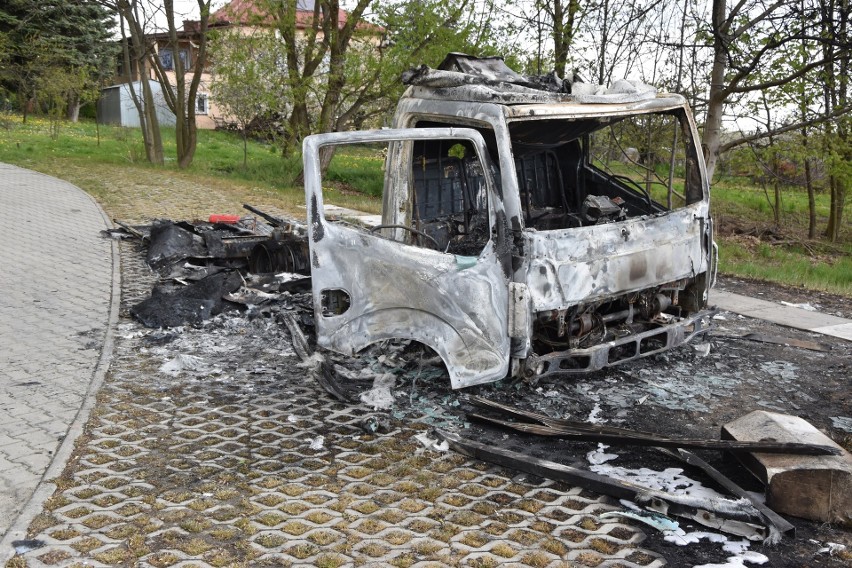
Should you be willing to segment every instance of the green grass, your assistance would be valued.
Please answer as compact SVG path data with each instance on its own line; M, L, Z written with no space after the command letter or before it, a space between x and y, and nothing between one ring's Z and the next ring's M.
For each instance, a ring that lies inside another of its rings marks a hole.
M788 248L776 246L761 242L747 243L722 238L718 241L720 249L720 272L744 277L825 291L843 295L852 296L852 246L845 246L845 253L828 256L820 255L814 256L802 247L794 245Z
M55 175L66 165L100 167L106 166L161 169L147 163L140 129L100 125L99 130L93 121L83 120L77 123L62 122L56 139L51 138L51 124L46 118L30 116L24 125L19 115L1 115L0 120L0 161ZM284 203L304 202L304 189L293 182L301 171L301 155L283 158L277 147L253 141L248 142L247 165L243 167L243 140L238 134L199 129L197 149L192 165L183 171L177 169L174 128L162 127L162 134L166 163L164 168L184 175L230 180L280 194ZM372 212L380 211L381 185L374 180L381 179L380 167L369 174L359 173L365 162L363 151L356 148L350 157L348 151L339 151L329 170L328 178L366 186L369 191L364 195L330 189L326 196L327 202ZM98 187L89 187L84 180L82 187L97 196ZM369 184L362 183L362 179L370 180Z
M99 132L94 122L63 123L55 140L51 138L49 121L39 117L29 117L26 124L20 122L20 117L6 117L0 129L0 159L21 165L36 164L52 157L75 161L117 165L128 164L147 165L140 129L100 125ZM187 171L263 183L279 188L291 187L300 167L300 157L283 159L273 146L253 142L248 145L248 167L243 169L243 143L240 137L231 133L199 130L195 160ZM175 167L176 152L174 128L162 127L166 167Z
M340 182L347 188L375 197L381 197L383 189L384 177L384 154L378 146L367 145L349 146L343 151L338 150L332 160L327 173L327 179Z
M764 241L753 238L730 235L716 238L720 246L720 273L730 274L852 296L852 233L849 221L850 212L847 207L840 243L828 243L821 240L808 241L807 237L808 215L808 195L804 188L783 187L780 227L773 227L773 211L769 200L775 201L771 188L767 188L768 196L761 187L751 186L745 178L726 178L714 183L711 192L711 206L717 223L724 227L755 228L770 229L780 237L780 242ZM831 197L825 191L817 191L815 197L818 232L825 230Z
M774 203L774 194L772 188L767 188L766 194L762 188L748 184L745 180L734 178L726 178L713 184L711 192L711 200L714 204L714 209L723 215L731 213L740 216L746 216L757 221L771 221L773 212L770 202ZM797 224L802 222L807 223L808 203L807 191L803 188L786 187L782 189L782 222ZM817 217L825 219L829 214L830 197L826 191L818 191L815 196Z

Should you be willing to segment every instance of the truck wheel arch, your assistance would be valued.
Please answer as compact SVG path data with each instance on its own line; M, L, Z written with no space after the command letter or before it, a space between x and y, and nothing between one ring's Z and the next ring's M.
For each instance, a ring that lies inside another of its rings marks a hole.
M435 351L444 363L448 371L453 389L489 382L507 375L509 361L500 355L499 351L472 335L461 332L434 313L410 307L399 307L378 310L365 313L340 325L331 336L321 342L321 346L340 352L354 354L379 341L394 339L417 341ZM387 322L395 322L392 326Z

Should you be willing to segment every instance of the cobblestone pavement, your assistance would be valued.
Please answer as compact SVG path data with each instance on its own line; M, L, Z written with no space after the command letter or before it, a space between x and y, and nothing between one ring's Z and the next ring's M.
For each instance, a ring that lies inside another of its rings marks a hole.
M37 513L7 567L78 566L534 566L661 566L661 537L600 516L619 506L614 501L572 487L519 475L453 454L427 450L413 437L428 428L421 423L396 419L391 433L368 435L358 426L368 409L331 402L300 367L285 326L273 318L217 318L201 326L166 332L146 330L130 319L127 308L150 293L153 278L134 243L122 243L122 306L111 351L105 306L98 324L69 331L71 340L32 330L18 320L44 324L29 314L2 313L3 349L35 333L31 346L39 358L56 344L74 347L65 362L87 355L92 366L73 368L37 397L28 398L13 389L36 387L37 378L5 380L2 386L16 396L14 406L29 404L51 417L60 415L66 400L83 407L74 424L80 426L92 396L58 391L97 373L97 349L105 339L113 360L84 431L71 455L68 434L40 487L43 500L34 498L27 509ZM847 376L848 347L835 345L831 355L780 352L780 348L735 344L706 356L688 348L590 381L560 384L555 399L538 387L544 400L574 401L587 416L605 402L612 416L646 414L654 421L692 422L708 437L745 403L781 408L809 401L832 400L830 413L848 415L848 404L818 384L794 382L796 373L811 367L834 389L833 375ZM71 242L52 243L61 254L48 281L74 271L63 263L77 262L113 245L97 237L98 226L76 247L86 249L75 256ZM8 297L26 301L36 284L4 274L1 310L9 310ZM49 226L69 242L75 233L45 205L23 219L53 219L38 224L40 231ZM821 542L811 540L793 551L798 559L778 566L804 565L815 557ZM109 270L83 289L107 306ZM56 283L45 297L56 300L55 290L66 292L72 305L84 297L67 278ZM43 246L34 246L32 254L17 261L43 268ZM718 561L726 555L716 550L699 562L672 562L684 566ZM721 321L736 336L745 324L738 318ZM148 220L147 213L130 208L122 218ZM38 440L36 436L0 445L0 451ZM8 395L1 403L8 414L13 405ZM14 411L34 423L33 411ZM27 461L40 454L17 449ZM52 322L61 329L66 321L60 317ZM838 542L836 532L826 534L830 542ZM421 392L440 390L420 384ZM196 203L197 217L206 211Z
M275 322L241 319L235 325L215 321L201 329L174 334L145 331L126 317L128 307L149 293L152 278L129 242L122 245L124 283L121 318L117 333L113 363L86 432L50 500L31 527L29 536L44 545L14 558L8 566L99 565L152 566L492 566L508 564L534 566L660 566L664 561L656 554L637 547L644 537L640 530L597 517L616 506L612 500L552 482L520 480L514 474L453 454L427 450L412 437L427 428L423 424L398 422L391 433L368 436L357 425L368 409L331 402L298 365L284 327ZM209 335L208 359L193 358L197 372L169 372L162 362L184 350L182 340L195 332ZM250 368L231 366L228 352L251 350L255 364ZM216 362L209 359L209 353L223 354Z
M48 483L41 495L32 495L47 470L59 473L85 418L87 393L98 386L98 371L107 365L99 359L108 335L112 298L114 250L111 242L100 237L99 232L110 225L98 206L87 194L64 181L5 164L0 164L0 208L7 216L6 228L0 232L0 254L4 263L0 276L0 425L0 537L9 530L12 523L31 498L34 509L52 490Z

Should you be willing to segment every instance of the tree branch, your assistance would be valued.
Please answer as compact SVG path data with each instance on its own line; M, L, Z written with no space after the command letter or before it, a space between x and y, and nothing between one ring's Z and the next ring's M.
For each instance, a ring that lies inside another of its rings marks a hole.
M749 144L755 141L782 134L793 130L826 122L852 111L852 103L843 107L838 108L828 115L824 115L808 120L800 121L774 129L770 129L765 132L761 132L734 140L721 145L720 144L719 153L723 153L743 144Z
M776 3L770 6L763 12L736 29L730 31L729 37L732 39L738 38L742 33L755 27L759 23L769 17L770 14L780 7L788 3L784 0L778 0Z
M801 78L809 72L824 65L829 61L836 61L836 56L828 59L823 59L809 64L791 74L784 77L766 81L761 83L744 86L740 86L732 81L726 91L726 97L731 94L740 94L763 90L787 84L794 80Z

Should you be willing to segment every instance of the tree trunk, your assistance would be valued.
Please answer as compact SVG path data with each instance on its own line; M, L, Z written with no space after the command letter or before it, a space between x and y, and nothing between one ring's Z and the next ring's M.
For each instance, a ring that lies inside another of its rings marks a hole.
M829 241L837 243L840 239L840 235L843 222L843 216L847 186L845 180L838 176L832 176L831 181L831 200L828 224L825 234ZM852 155L847 157L852 159Z
M129 74L128 90L138 114L147 161L157 165L164 165L164 155L158 118L151 88L149 82L149 75L146 63L146 41L144 32L138 20L134 5L121 2L114 6L120 20L119 28L121 29L124 64ZM138 93L133 85L134 78L132 62L135 62L142 93ZM125 32L125 23L131 34L129 39Z
M336 146L325 146L320 152L320 164L321 170L324 174L327 171L334 156L336 150Z
M247 169L247 132L245 127L241 129L243 141L243 149L244 153L243 166L243 170L246 171Z
M725 0L713 0L712 27L714 35L713 49L714 53L712 68L706 119L703 135L702 145L708 178L712 180L718 160L721 143L722 122L725 102L727 95L725 77L727 66L726 42L723 28L726 12L726 5Z
M191 120L185 117L184 130L181 149L178 158L178 166L182 169L190 166L193 160L197 145L197 126L193 115Z
M197 31L186 50L187 58L181 58L181 47L179 39L174 8L174 0L164 0L163 5L168 27L168 49L172 50L174 66L174 85L171 84L167 71L156 53L148 53L148 57L160 85L167 105L175 116L175 128L177 163L179 168L187 168L193 162L197 141L197 127L195 118L196 100L202 72L207 64L207 37L211 0L196 0L200 15ZM188 74L185 65L193 66L191 80L188 85L186 79Z
M142 78L141 83L143 95L143 101L144 127L148 135L146 147L146 155L149 162L158 165L164 165L164 155L161 132L158 118L156 110L156 106L150 82L146 75ZM147 70L143 64L142 70Z
M779 160L777 151L773 151L773 161L772 168L773 172L774 206L774 224L776 228L780 228L781 222L781 214L782 202L780 182Z
M298 150L304 137L311 133L310 115L308 108L308 94L316 72L322 63L328 49L328 36L331 30L327 29L327 19L332 11L327 2L318 0L314 2L313 15L309 24L303 31L297 31L296 2L266 2L269 9L274 12L277 29L285 46L286 74L292 108L287 119L288 131L282 146L282 155L287 156Z
M804 163L805 175L805 179L808 197L809 218L808 237L811 241L816 238L816 211L815 192L812 180L812 177L810 165L810 159L806 157Z
M833 242L836 242L840 240L840 233L843 222L844 211L848 185L845 180L840 180L838 186L838 196L837 205L836 222L837 224L835 238ZM847 161L852 158L851 156Z
M850 81L849 74L852 69L852 54L847 50L840 62L840 92L839 101L841 106L846 106L849 101L849 87ZM848 164L852 163L852 140L850 140L850 117L847 113L840 118L838 132L842 143L844 162ZM837 225L836 237L838 241L840 237L840 230L843 225L843 217L847 192L849 181L849 177L844 177L839 183L836 221ZM850 44L849 28L850 24L850 0L840 0L840 38L842 43L846 45Z
M830 96L826 96L826 102L830 103L833 108L844 108L849 100L849 73L852 66L852 57L847 50L837 62L836 74L834 68L830 67L826 70L826 86L831 88ZM833 175L831 182L831 200L828 224L825 235L832 242L837 242L840 237L847 185L847 181L844 175ZM852 160L852 149L849 130L849 118L848 113L836 119L836 145L843 162L847 164ZM833 31L835 40L845 45L849 43L849 0L838 0L836 7L839 16L836 21L829 17L834 26ZM834 14L835 3L830 2L830 15Z
M319 154L320 168L320 172L324 175L328 168L336 152L336 146L325 146L320 149ZM292 183L297 186L300 186L304 184L304 169L303 167Z
M606 64L606 50L608 41L609 11L609 0L603 0L602 15L603 19L600 32L600 50L598 56L598 63L599 67L598 74L598 84L605 84L606 80L605 74Z
M299 150L301 143L305 136L309 135L311 131L310 126L310 119L306 100L303 98L294 100L293 107L288 122L288 134L283 147L283 155L288 156Z
M839 225L837 221L837 208L839 192L839 185L837 177L832 175L830 178L830 198L829 217L825 233L825 237L832 242L836 242L839 231Z
M79 101L79 95L73 93L69 98L68 102L66 118L71 122L76 123L79 119L79 113L82 105Z
M567 72L570 77L570 70L566 71L570 50L576 33L576 19L580 6L578 0L554 0L552 3L553 9L552 13L553 25L554 57L554 70L559 77L565 77Z

